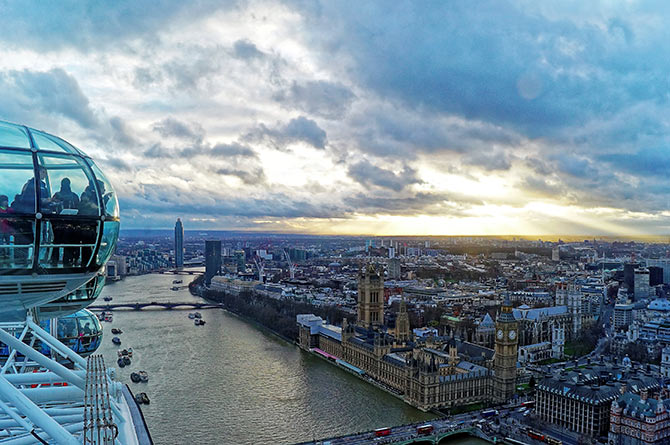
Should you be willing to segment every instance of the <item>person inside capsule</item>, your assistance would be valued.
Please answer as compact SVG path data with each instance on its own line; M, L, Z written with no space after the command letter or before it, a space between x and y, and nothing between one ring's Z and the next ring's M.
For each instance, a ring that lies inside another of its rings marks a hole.
M30 249L34 241L34 236L33 221L18 219L12 222L12 228L11 232L14 237L14 259L17 264L21 264L28 266ZM16 195L14 200L11 205L12 213L30 213L34 214L36 210L35 203L35 178L30 178L23 186L20 193ZM39 174L40 202L43 208L49 208L51 204L51 197L46 183L47 175L47 170L43 167L38 167Z
M80 200L77 194L72 191L70 178L66 177L61 180L61 187L59 191L54 194L53 199L54 206L58 207L57 212L62 214L64 210L75 210L79 207ZM77 240L77 228L70 221L52 221L51 224L53 232L53 244L74 244ZM79 256L79 250L75 247L63 247L63 266L68 267L74 266ZM55 267L59 264L60 249L56 247L52 249L51 265Z

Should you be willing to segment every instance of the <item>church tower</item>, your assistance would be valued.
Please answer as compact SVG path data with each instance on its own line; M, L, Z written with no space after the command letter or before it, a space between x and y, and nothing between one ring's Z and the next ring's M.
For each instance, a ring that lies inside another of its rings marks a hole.
M409 341L410 337L410 324L405 301L403 297L400 303L399 310L396 317L395 332L395 336L398 342L405 342Z
M504 302L496 323L494 366L493 395L494 400L501 403L507 402L514 395L516 382L518 338L518 324L515 319L512 311L512 307L508 297L507 297Z
M384 324L384 284L382 276L371 263L362 268L358 278L358 296L357 311L358 313L357 324L363 328L379 327Z

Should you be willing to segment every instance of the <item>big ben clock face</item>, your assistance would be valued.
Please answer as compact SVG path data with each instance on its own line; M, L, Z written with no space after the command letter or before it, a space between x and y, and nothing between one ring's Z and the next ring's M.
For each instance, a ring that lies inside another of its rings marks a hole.
M503 337L503 332L502 330L498 330L497 334L497 338L500 339L504 338Z
M509 338L510 340L514 340L516 337L516 332L513 330L512 329L509 333Z

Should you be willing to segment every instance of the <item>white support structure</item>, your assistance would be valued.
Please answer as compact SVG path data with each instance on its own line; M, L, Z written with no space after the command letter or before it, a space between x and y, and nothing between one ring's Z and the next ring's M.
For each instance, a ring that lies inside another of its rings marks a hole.
M295 264L293 264L289 255L288 253L284 248L283 252L289 268L290 278L293 279L295 278L295 271L296 269Z
M260 259L254 257L254 262L256 266L258 273L259 280L262 284L265 280L264 279L264 262Z
M0 370L0 445L11 444L63 444L67 445L84 444L132 444L137 442L128 432L128 424L124 418L123 396L119 384L111 380L112 373L105 368L102 356L98 355L84 359L66 346L33 321L29 314L24 323L0 323L0 343L6 345L8 349L5 362ZM48 348L50 356L42 354Z

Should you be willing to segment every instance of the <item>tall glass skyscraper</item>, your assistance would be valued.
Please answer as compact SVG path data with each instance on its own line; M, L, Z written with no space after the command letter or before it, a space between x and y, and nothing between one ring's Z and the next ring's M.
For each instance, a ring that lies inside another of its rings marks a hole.
M210 286L212 277L221 274L222 263L221 260L221 240L205 240L205 258L206 262L205 281L205 285Z
M175 225L175 267L178 269L183 268L184 264L184 232L183 225L179 217Z

